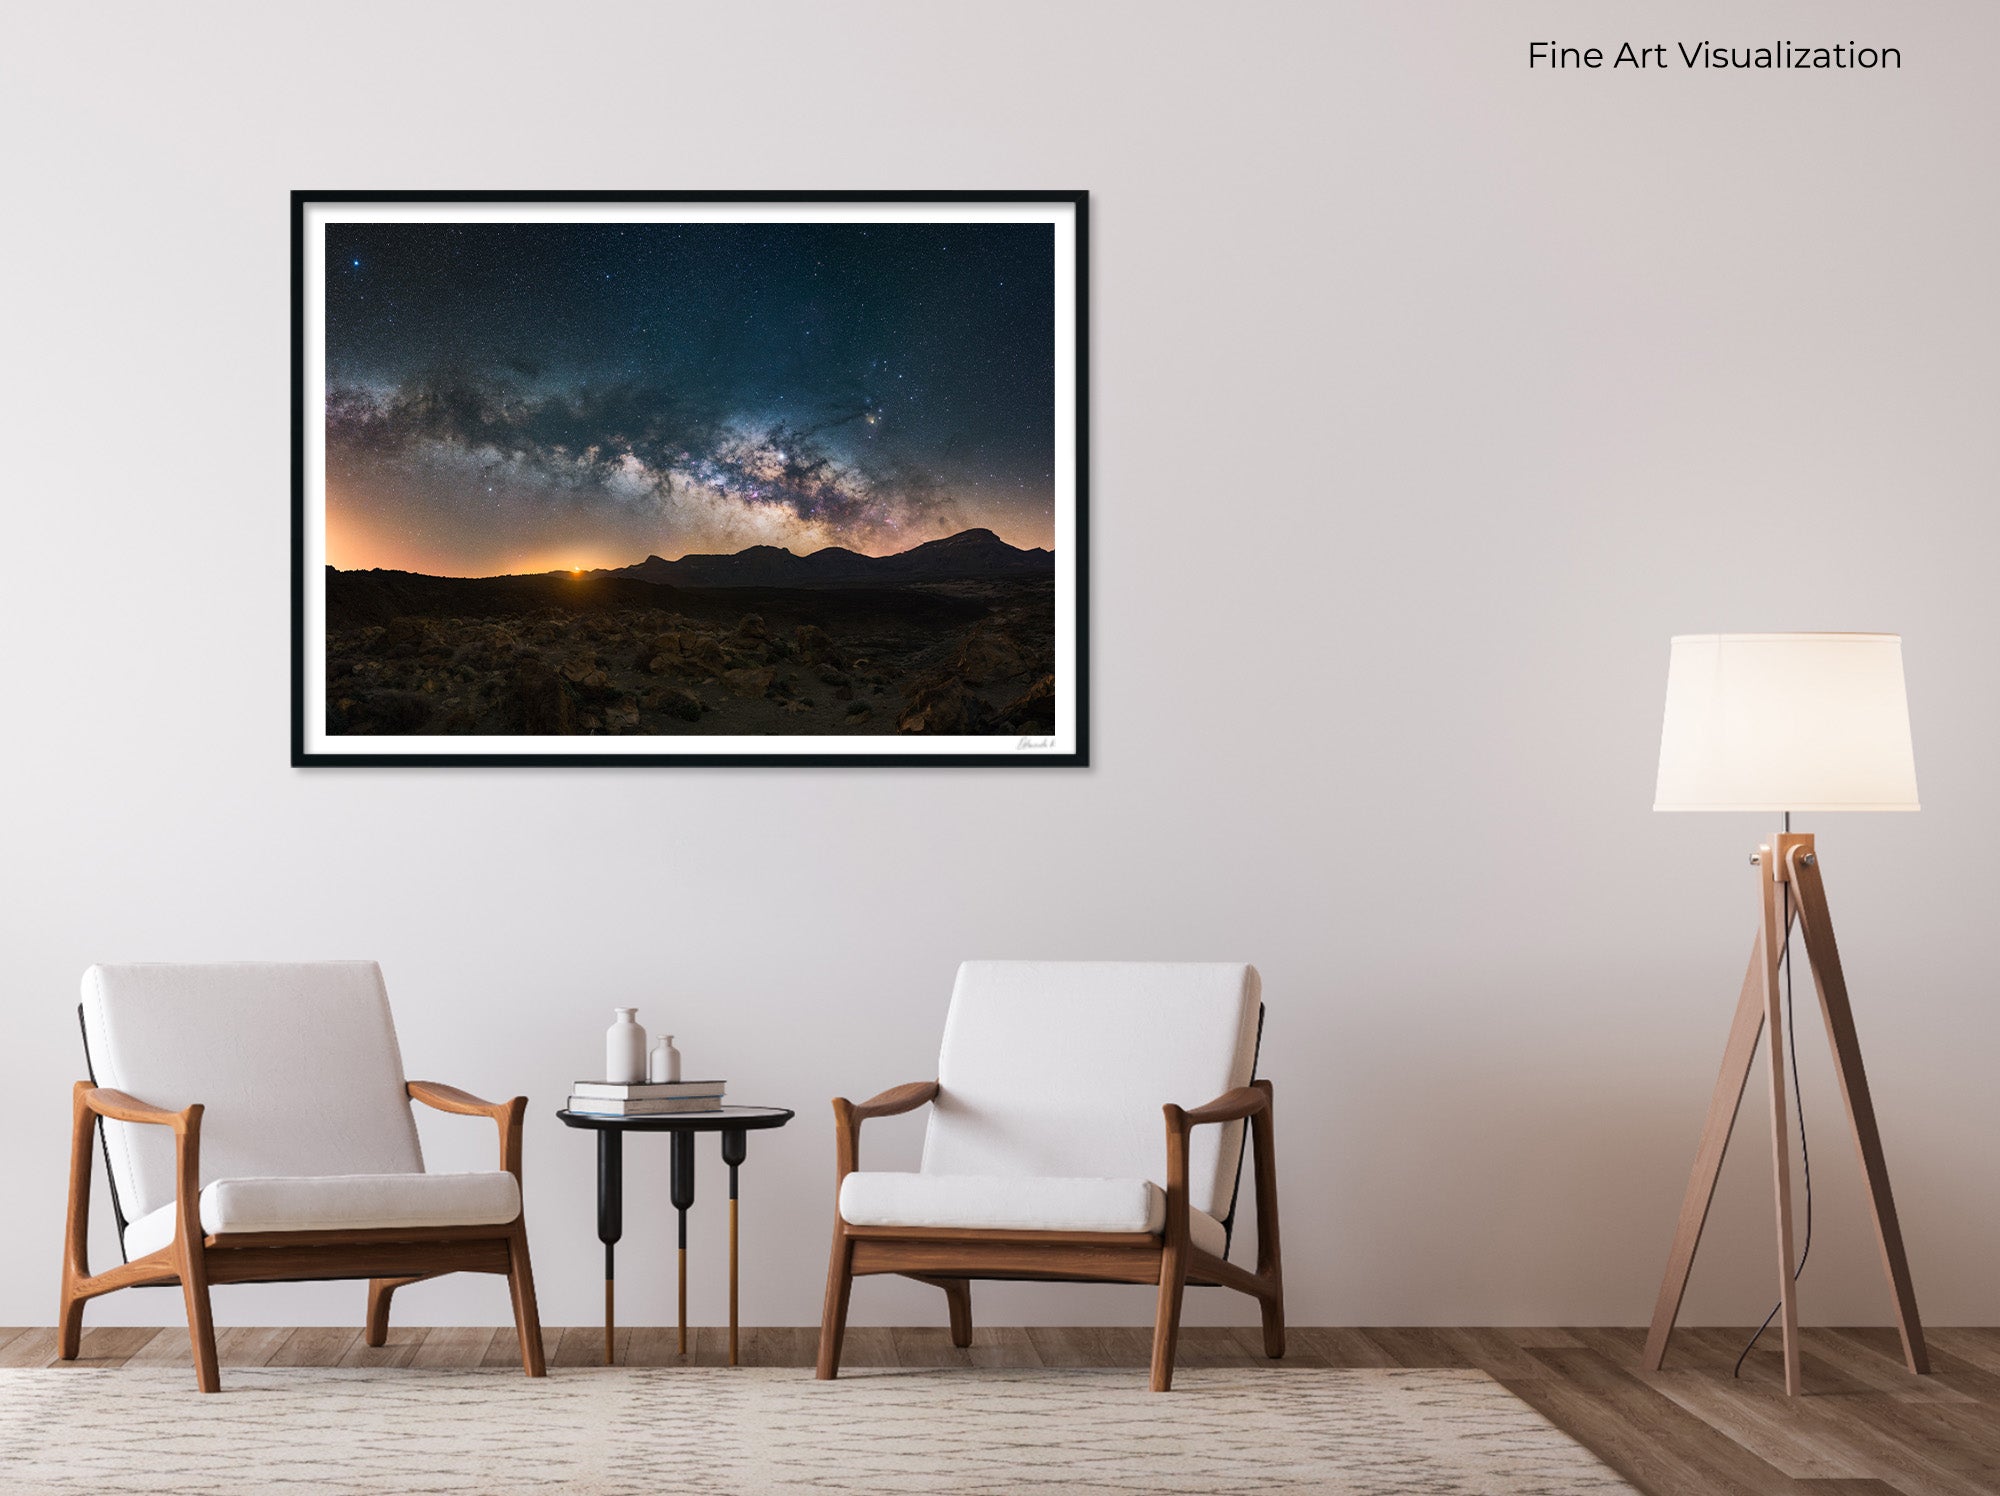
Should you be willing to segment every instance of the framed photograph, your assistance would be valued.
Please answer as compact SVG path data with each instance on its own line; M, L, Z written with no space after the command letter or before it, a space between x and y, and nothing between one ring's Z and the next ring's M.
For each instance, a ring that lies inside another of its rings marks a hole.
M1087 764L1087 193L503 193L299 191L293 194L293 765Z

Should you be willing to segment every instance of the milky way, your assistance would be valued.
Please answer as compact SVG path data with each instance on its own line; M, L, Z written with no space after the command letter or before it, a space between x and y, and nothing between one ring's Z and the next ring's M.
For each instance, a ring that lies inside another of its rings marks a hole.
M1053 544L1054 234L1043 224L654 224L330 224L327 229L327 558L340 568L378 566L462 575L606 565L770 542L804 552L835 544L880 555L977 525L1024 546Z

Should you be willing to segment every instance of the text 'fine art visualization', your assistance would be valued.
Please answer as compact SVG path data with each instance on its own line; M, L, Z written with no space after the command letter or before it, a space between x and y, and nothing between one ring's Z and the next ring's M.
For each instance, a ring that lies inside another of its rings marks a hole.
M294 198L294 764L1087 763L1085 194L297 194Z

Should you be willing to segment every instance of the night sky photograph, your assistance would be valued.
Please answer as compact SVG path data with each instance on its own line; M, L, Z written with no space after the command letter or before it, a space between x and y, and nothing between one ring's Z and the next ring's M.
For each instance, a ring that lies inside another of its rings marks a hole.
M327 561L340 569L386 567L449 577L606 567L773 544L801 554L834 545L877 556L977 527L1021 548L1054 544L1054 232L1047 224L332 223L326 229Z
M436 740L424 755L516 751L525 737L563 754L749 755L770 737L812 740L792 752L846 756L913 735L957 744L895 746L895 762L917 752L1053 756L1070 750L1073 646L1060 621L1057 544L1081 485L1057 411L1058 369L1057 306L1082 267L1058 264L1058 221L925 222L915 214L845 222L672 222L638 211L631 221L325 221L323 261L324 409L322 636L325 689L317 731L349 752L392 753L412 739ZM622 742L555 750L574 737Z

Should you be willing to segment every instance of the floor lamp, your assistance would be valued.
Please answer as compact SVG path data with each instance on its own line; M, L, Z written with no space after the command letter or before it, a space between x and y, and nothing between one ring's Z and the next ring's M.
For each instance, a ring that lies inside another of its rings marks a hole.
M1682 636L1672 639L1655 810L1785 812L1785 832L1766 839L1752 854L1757 918L1751 956L1675 1233L1642 1360L1643 1369L1659 1370L1676 1319L1738 1109L1766 1029L1786 1390L1796 1396L1801 1384L1780 971L1795 920L1800 926L1860 1161L1908 1368L1928 1372L1927 1354L1876 1119L1833 931L1813 835L1789 833L1791 811L1916 811L1918 807L1899 635L1795 633Z

